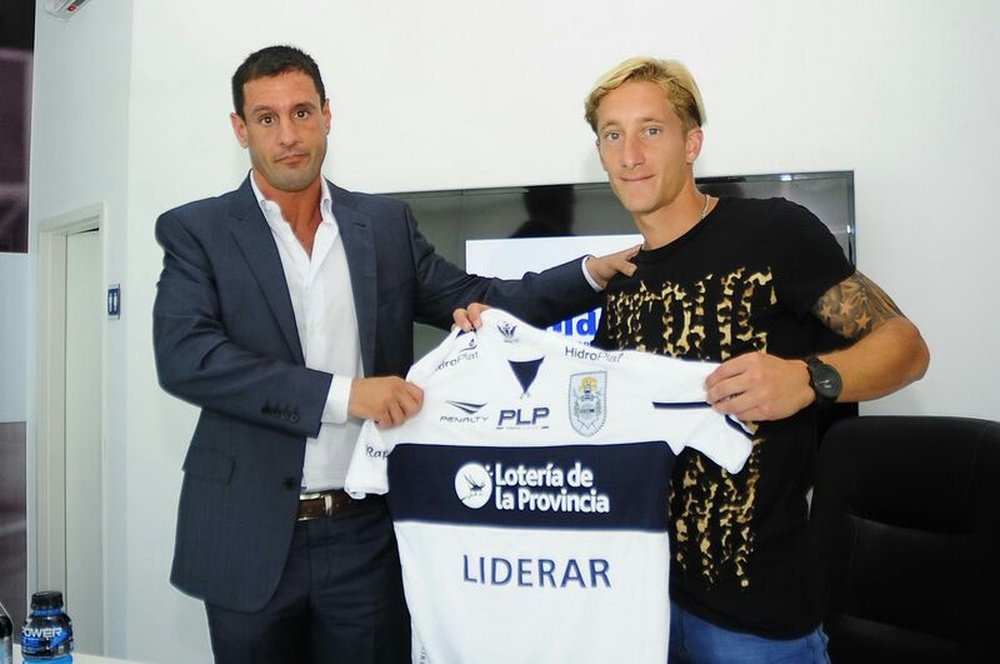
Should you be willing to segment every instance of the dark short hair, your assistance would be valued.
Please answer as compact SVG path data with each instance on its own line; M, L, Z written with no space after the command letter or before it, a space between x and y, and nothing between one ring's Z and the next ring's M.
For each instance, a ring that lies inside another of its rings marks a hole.
M307 74L313 81L322 103L326 101L325 89L318 66L309 55L297 48L286 45L277 45L263 48L249 55L237 69L232 78L232 93L235 112L244 120L244 85L249 81L296 71Z

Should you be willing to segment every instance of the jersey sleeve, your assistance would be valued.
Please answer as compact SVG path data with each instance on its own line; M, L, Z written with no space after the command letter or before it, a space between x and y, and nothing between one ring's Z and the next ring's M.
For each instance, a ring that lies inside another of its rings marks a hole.
M364 423L356 443L345 481L345 490L352 498L361 499L367 494L384 494L388 492L387 468L387 460L392 447L392 440L386 440L373 421L369 420Z
M716 413L720 419L724 421L728 431L715 433L723 435L711 435L699 436L691 442L690 446L698 450L714 462L732 474L739 473L743 468L752 450L753 427Z
M345 491L354 498L362 498L367 494L384 494L388 492L388 458L401 432L407 431L411 423L407 422L398 427L384 430L378 428L373 421L366 421L363 425L353 452L345 482ZM456 328L435 348L413 365L407 375L407 380L421 387L425 386L440 368L447 365L449 356L461 351L475 348L476 335L464 333Z
M679 454L685 447L693 447L731 473L739 473L751 451L752 436L750 427L713 410L706 400L704 380L719 365L715 363L676 359L647 353L629 352L627 363L623 365L627 378L625 387L629 395L628 408L634 412L628 421L638 434L642 430L657 432L675 453Z

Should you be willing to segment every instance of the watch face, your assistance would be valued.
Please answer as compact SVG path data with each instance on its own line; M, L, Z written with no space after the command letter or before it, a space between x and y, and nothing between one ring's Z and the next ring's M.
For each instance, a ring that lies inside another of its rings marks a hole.
M839 377L835 374L829 374L818 377L815 384L816 389L821 392L824 396L835 397L840 393L840 382Z
M831 366L822 362L812 357L808 363L811 377L811 384L816 393L821 397L828 399L836 399L839 395L842 389L842 381L838 372Z

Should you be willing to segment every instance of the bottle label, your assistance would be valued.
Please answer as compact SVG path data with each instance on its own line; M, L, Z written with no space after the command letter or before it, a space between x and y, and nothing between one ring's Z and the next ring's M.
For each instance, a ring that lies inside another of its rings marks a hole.
M34 621L30 621L21 628L21 646L25 661L32 661L31 657L51 659L70 653L72 646L72 630L67 626L55 624L39 624Z

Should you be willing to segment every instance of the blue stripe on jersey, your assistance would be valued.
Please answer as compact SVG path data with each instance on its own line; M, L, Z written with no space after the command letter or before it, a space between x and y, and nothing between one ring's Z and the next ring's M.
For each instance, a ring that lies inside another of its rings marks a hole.
M388 457L389 505L395 521L418 521L455 524L576 529L623 529L664 532L667 525L667 492L675 458L668 444L658 441L626 444L525 447L462 446L403 443L397 445Z
M710 408L710 403L703 401L679 402L664 402L652 401L652 406L656 409L695 409Z

